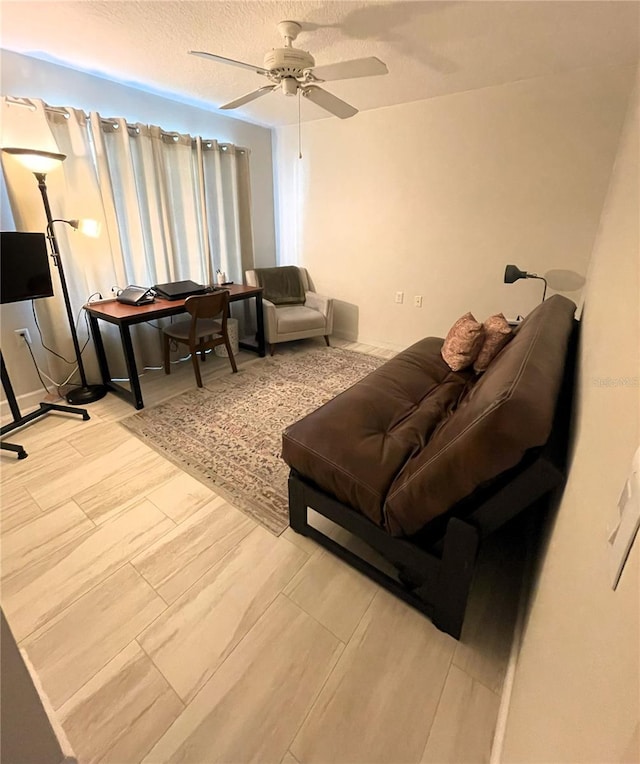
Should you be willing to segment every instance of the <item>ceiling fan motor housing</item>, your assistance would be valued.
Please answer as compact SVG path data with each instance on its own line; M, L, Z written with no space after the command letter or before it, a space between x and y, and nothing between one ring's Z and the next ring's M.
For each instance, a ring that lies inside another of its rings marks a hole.
M264 59L264 68L275 74L285 77L297 77L301 76L304 70L311 68L315 65L315 60L308 52L292 47L286 47L284 48L275 48L268 52Z

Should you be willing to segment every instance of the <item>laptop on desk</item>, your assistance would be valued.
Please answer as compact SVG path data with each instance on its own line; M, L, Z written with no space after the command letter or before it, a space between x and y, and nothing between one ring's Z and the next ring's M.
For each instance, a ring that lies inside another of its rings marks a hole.
M208 291L206 287L189 280L180 281L154 285L153 290L161 297L168 300L175 300L184 299L189 296L204 294Z

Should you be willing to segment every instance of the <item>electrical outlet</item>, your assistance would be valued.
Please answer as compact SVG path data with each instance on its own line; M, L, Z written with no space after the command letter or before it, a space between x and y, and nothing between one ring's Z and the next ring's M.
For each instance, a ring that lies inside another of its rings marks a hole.
M27 328L23 328L15 330L16 338L19 346L21 347L26 340L27 344L31 345L31 339L29 331Z
M423 307L422 306L423 297L421 295L418 295L414 296L414 307L419 308Z
M403 302L404 297L404 293L401 291L397 291L395 294L395 303L400 304L404 303Z

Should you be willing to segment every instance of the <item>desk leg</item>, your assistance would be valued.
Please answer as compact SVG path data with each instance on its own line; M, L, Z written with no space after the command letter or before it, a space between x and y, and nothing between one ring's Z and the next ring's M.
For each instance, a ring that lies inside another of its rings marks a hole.
M132 395L134 399L134 404L136 409L142 409L144 406L141 388L137 370L131 337L128 324L120 324L120 332L122 344Z
M258 352L260 357L264 357L265 355L264 321L262 299L262 293L256 294L256 312L257 332Z
M98 319L89 313L89 319L90 329L99 366L103 384L110 389L112 389L111 380L111 376L105 351L101 335Z

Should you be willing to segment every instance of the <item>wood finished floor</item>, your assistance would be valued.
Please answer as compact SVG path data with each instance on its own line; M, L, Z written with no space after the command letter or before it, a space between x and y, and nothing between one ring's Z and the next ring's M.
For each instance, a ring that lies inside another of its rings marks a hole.
M135 410L112 394L89 407L91 421L52 414L8 438L24 445L30 455L24 461L2 451L2 606L19 645L30 658L81 764L92 762L251 762L317 763L484 762L489 758L515 615L521 567L517 547L489 543L481 558L461 642L438 631L428 620L290 528L277 538L130 434L117 422ZM146 406L194 386L192 369L185 363L168 377L157 371L142 378ZM204 380L230 372L226 360L211 358L204 366ZM335 342L351 349L388 356L392 353L360 345ZM276 352L296 353L310 345L305 341ZM241 352L239 362L261 362Z

